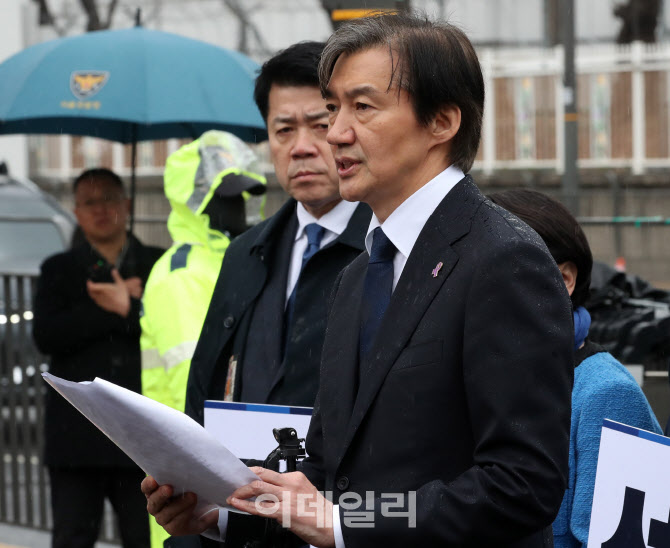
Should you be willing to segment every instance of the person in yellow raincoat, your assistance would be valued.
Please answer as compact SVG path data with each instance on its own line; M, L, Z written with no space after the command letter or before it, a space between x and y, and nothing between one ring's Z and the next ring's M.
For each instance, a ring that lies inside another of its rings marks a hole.
M147 281L143 296L141 320L142 394L184 412L186 387L191 361L219 272L225 251L231 239L246 229L245 197L265 193L265 179L260 173L256 156L248 146L232 134L220 131L208 131L199 139L180 148L168 158L164 175L165 193L172 207L168 222L168 228L174 243L155 264ZM152 548L162 548L168 534L150 517Z

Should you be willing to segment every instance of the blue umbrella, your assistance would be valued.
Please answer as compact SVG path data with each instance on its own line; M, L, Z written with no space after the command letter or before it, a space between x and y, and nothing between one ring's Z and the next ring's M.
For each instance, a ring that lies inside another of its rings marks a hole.
M93 136L133 145L133 169L132 184L134 196L135 143L139 141L172 138L195 138L208 129L226 130L247 141L262 140L265 136L264 123L253 101L253 85L258 65L243 54L177 35L136 26L130 29L92 32L33 45L0 64L0 134L30 133L35 134L67 134Z

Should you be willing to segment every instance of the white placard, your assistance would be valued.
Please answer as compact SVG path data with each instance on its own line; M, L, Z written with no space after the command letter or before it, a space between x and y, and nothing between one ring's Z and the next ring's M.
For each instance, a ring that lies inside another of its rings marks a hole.
M601 437L590 526L588 548L631 548L641 546L660 548L670 547L670 526L669 522L670 504L670 438L611 421L605 419ZM668 540L659 542L666 534ZM627 507L624 513L624 499Z
M311 418L312 408L257 404L252 404L206 400L204 410L204 424L206 430L221 442L226 439L225 445L237 458L263 460L279 445L273 435L273 428L292 427L296 429L299 438L305 438Z

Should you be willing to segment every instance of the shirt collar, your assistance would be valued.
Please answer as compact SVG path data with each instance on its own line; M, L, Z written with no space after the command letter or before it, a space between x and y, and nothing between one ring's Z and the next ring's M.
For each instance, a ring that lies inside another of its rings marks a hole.
M314 223L339 236L343 233L347 226L351 217L358 205L358 202L348 202L342 199L333 209L317 219L306 210L302 203L298 202L296 210L298 221L298 228L296 232L295 240L298 240L304 234L304 228L307 224Z
M463 172L457 167L452 165L424 185L415 192L393 211L383 224L379 222L375 214L373 213L364 244L369 255L371 249L374 229L381 226L385 234L403 256L407 259L413 247L428 219L448 193L464 176Z

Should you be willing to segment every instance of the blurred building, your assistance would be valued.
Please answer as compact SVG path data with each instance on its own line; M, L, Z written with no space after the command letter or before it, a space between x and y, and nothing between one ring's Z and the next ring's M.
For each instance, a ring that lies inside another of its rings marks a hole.
M625 254L629 267L650 280L670 280L670 252L664 244L668 224L622 226L612 220L619 216L666 218L670 209L670 108L670 9L663 0L575 0L577 91L579 139L580 216L601 218L604 222L586 227L599 259L611 262ZM487 94L482 144L473 170L484 190L505 185L536 186L559 195L564 160L564 133L563 48L559 45L561 28L558 16L561 0L411 0L411 5L439 17L446 18L464 28L477 47L485 74ZM329 0L136 0L118 3L111 22L116 28L134 25L134 5L141 6L144 26L181 34L244 51L259 63L280 49L300 39L326 39L332 27L324 6ZM57 193L78 172L93 165L107 165L123 175L129 175L130 150L122 145L85 137L33 136L27 139L29 176ZM169 210L161 191L161 175L166 156L182 144L177 140L141 143L138 148L138 173L141 192L138 201L139 228L153 241L168 244L162 222ZM5 24L23 30L24 45L58 36L55 29L64 34L80 33L88 23L78 0L47 0L57 25L40 25L39 1L15 0L22 8L13 10L0 23L0 46L6 39ZM653 43L619 43L630 6L650 6L656 15ZM267 212L271 213L283 199L280 189L269 193ZM102 17L110 0L98 0ZM267 147L260 146L259 153L266 154Z

